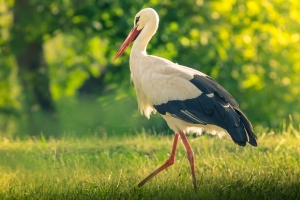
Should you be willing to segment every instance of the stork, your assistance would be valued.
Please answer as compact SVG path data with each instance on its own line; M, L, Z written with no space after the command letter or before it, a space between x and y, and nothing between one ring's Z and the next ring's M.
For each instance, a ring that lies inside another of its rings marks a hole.
M239 108L237 101L220 85L213 79L207 75L194 69L174 63L166 59L157 56L147 55L146 48L148 43L157 30L159 22L159 17L156 11L151 8L145 8L138 12L134 19L134 26L117 53L114 60L121 56L130 44L134 41L130 54L130 64L131 78L134 84L139 109L148 119L152 113L160 113L170 127L175 133L171 154L164 164L158 168L138 184L138 188L142 186L157 174L166 168L174 164L175 156L179 135L185 147L191 170L194 188L197 192L197 187L194 162L194 154L185 134L189 132L200 133L204 130L209 133L216 134L220 136L228 135L237 145L244 146L248 143L253 146L257 146L257 138L253 131L251 123Z

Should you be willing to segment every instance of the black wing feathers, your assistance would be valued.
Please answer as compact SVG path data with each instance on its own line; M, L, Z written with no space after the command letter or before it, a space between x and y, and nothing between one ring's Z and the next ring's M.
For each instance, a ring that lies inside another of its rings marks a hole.
M253 131L253 127L251 123L248 119L242 112L240 109L236 109L235 111L237 112L241 119L243 124L244 125L246 130L249 135L249 143L254 146L257 146L257 138L254 132Z
M233 98L231 94L220 85L212 78L208 76L206 76L194 75L194 78L189 81L194 84L197 88L205 94L207 94L214 93L214 92L219 94L219 96L224 97L224 99L230 103L233 107L239 107L239 105L235 99Z
M241 146L245 146L247 142L254 146L257 146L256 136L253 132L251 123L238 107L239 106L235 99L222 87L214 80L208 76L203 76L195 75L193 79L189 81L194 84L199 90L203 92L200 96L192 99L188 99L183 101L179 100L172 100L166 103L159 105L154 105L155 108L160 114L165 115L168 111L172 116L193 124L201 124L205 125L210 124L221 127L229 133L234 142Z

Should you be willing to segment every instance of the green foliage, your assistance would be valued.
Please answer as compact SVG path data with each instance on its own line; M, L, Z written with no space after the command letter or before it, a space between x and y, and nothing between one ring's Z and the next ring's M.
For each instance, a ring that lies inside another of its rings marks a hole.
M134 97L130 96L117 96L113 95L106 95L98 99L92 98L81 98L80 100L73 98L61 99L57 101L58 117L61 121L60 125L65 134L74 137L85 137L98 135L119 136L126 134L131 135L142 130L163 132L166 124L159 115L152 117L149 121L141 116L137 109L137 104Z
M43 137L34 139L16 140L0 139L0 146L0 199L7 199L296 199L300 199L299 186L300 175L299 156L299 142L300 133L290 125L279 132L260 132L259 147L240 147L233 144L231 140L218 138L210 135L204 135L196 138L188 137L194 151L197 181L199 189L198 193L194 193L190 171L189 163L186 158L184 146L179 144L174 165L156 176L140 189L133 190L137 183L150 173L166 160L171 150L173 136L158 135L154 136L143 133L125 137L107 137L103 135L99 137L84 137L80 138L66 137L59 140L50 140L46 141Z
M66 113L66 109L58 104L65 99L77 99L80 105L80 94L88 80L93 79L98 80L93 95L98 95L102 100L98 102L104 105L113 101L113 106L120 102L111 96L120 97L128 96L128 105L135 105L134 93L129 80L128 58L129 50L119 59L115 63L111 62L121 43L126 37L133 24L133 17L141 8L152 7L157 10L160 17L160 25L157 33L152 39L148 47L148 53L164 57L173 61L202 71L213 77L228 90L240 103L241 108L255 125L278 127L281 120L291 114L296 122L300 122L299 112L300 108L300 64L299 59L300 45L299 41L300 5L299 1L293 0L289 1L273 0L255 1L249 0L185 1L97 1L93 0L81 1L47 1L29 0L27 7L21 7L20 14L26 10L30 14L28 18L22 18L18 26L13 26L12 12L16 1L0 1L0 8L0 110L0 114L6 118L7 114L2 110L7 110L11 113L19 113L21 122L23 118L21 95L22 91L16 75L17 71L14 53L20 51L25 44L38 40L43 42L46 61L49 69L51 94L59 108L59 113ZM121 121L117 126L134 126L139 124L137 110L126 116L133 116L132 121L122 125ZM98 125L109 131L115 130L112 126L106 126L106 122L98 120ZM104 112L124 115L128 110L119 112L112 107ZM2 124L0 128L5 135L7 124L12 124L11 120ZM11 30L17 30L23 34L15 37L11 34ZM63 127L72 127L68 122L60 120ZM113 123L114 117L108 117L109 123ZM99 114L105 111L99 108ZM146 123L146 127L153 126ZM74 116L79 115L74 112Z

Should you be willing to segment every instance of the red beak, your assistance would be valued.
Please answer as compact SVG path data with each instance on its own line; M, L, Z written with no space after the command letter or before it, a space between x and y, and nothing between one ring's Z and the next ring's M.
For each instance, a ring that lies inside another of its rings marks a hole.
M142 29L141 30L137 30L137 29L135 26L130 32L129 34L121 46L116 55L114 59L114 61L123 54L123 53L128 47L136 38L138 36Z

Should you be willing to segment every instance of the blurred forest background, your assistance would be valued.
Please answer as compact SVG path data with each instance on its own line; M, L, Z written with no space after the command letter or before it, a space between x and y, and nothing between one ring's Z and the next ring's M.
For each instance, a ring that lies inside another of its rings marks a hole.
M160 23L158 31L148 45L148 53L167 58L175 62L200 70L216 79L223 86L240 102L240 106L255 126L277 128L290 115L298 125L300 121L300 0L180 0L176 1L166 0L153 0L149 1L135 0L50 0L0 0L0 137L19 137L40 135L58 137L67 134L78 136L89 135L116 135L129 134L141 130L168 131L168 127L161 117L156 115L149 120L139 114L132 84L130 83L129 60L130 49L116 62L111 61L132 27L135 14L142 8L151 7L157 11L160 17Z

